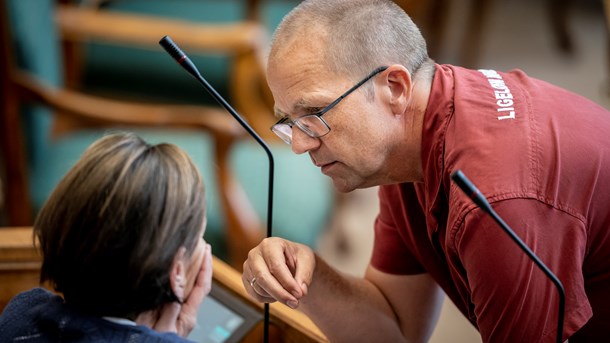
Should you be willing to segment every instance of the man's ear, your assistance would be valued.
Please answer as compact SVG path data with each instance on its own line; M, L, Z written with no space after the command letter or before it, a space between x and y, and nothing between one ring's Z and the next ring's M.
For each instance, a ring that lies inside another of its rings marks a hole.
M407 110L412 98L412 80L411 75L405 67L400 65L393 65L388 68L386 72L387 77L386 78L389 91L389 104L393 113L396 115L403 115Z
M185 263L186 247L180 247L177 252L174 258L170 272L170 283L172 290L179 300L182 302L184 301L186 295L185 290L187 284L186 275L186 267Z

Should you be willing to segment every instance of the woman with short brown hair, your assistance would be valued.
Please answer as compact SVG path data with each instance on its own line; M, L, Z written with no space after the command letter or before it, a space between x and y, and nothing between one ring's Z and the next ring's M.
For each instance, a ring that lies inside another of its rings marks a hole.
M9 304L0 318L0 340L41 341L101 341L147 341L180 342L194 328L198 306L211 289L211 247L204 242L205 216L204 185L197 169L185 152L171 144L150 145L134 134L119 133L106 136L94 143L61 181L41 210L35 222L34 231L43 255L41 282L48 281L63 298L39 288L18 295Z

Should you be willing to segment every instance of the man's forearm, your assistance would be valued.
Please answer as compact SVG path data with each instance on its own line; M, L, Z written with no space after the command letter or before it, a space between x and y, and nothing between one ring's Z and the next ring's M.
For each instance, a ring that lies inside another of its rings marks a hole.
M317 256L316 268L307 296L301 300L299 309L311 318L332 342L386 341L399 342L404 340L394 312L383 295L376 286L366 279L353 277L342 274L332 268Z

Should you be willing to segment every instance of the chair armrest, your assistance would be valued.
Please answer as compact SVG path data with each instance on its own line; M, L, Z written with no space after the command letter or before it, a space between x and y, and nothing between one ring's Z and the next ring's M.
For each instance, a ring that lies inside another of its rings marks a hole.
M222 135L229 142L228 138L236 139L242 137L245 132L228 114L218 108L201 106L143 103L114 100L89 95L61 88L56 88L45 84L27 72L19 71L13 73L13 78L21 93L31 100L43 103L62 113L99 126L99 124L137 126L167 126L210 130L214 136Z

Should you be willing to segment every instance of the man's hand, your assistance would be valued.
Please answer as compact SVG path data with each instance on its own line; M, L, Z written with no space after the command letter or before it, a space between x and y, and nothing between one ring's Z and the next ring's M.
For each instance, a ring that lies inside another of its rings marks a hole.
M203 261L192 290L185 300L182 304L175 302L167 304L159 311L151 311L141 314L136 320L138 324L145 325L159 332L172 332L176 333L180 336L185 337L190 333L195 326L197 321L197 312L204 298L208 295L211 290L212 280L212 257L210 244L206 244L206 250L204 254Z
M271 237L264 240L249 252L248 258L244 263L243 268L242 281L247 292L256 300L264 303L281 302L294 309L298 307L300 299L306 295L316 265L316 261L313 251L307 246L275 237Z

